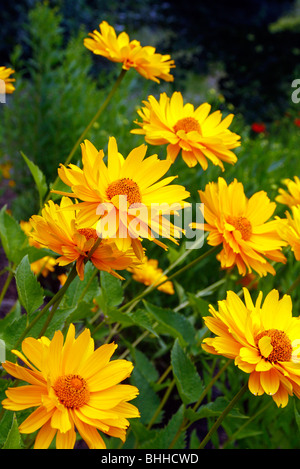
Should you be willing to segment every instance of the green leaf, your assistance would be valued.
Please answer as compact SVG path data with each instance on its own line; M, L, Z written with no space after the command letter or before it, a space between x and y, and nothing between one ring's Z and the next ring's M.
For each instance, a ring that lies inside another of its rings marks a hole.
M151 440L144 443L141 447L143 449L168 449L177 433L179 431L183 421L184 413L184 407L185 406L181 405L177 412L173 415L166 426L162 429L156 431L156 436ZM182 432L176 443L175 443L173 448L178 449L185 449L185 432Z
M19 432L17 420L15 416L14 416L13 420L12 425L7 436L7 438L2 448L3 449L22 449L23 446L22 443L21 437Z
M117 278L105 271L101 271L100 278L101 292L97 299L98 303L102 307L105 312L106 308L118 306L122 303L124 295L123 292L122 284L121 280Z
M6 212L6 205L0 210L0 236L2 244L4 250L8 260L16 264L17 265L25 255L29 246L28 241L27 235L24 233L19 224L15 219Z
M5 410L3 416L1 420L0 431L0 447L2 448L7 438L9 432L12 426L13 420L14 415L12 411Z
M189 303L191 307L192 307L196 314L199 314L201 317L209 315L209 302L199 297L198 297L194 294L187 292L187 295L189 299Z
M184 351L180 346L178 340L175 340L171 353L171 362L174 376L179 394L182 400L185 404L189 404L197 401L201 394L204 388L202 381L196 368L190 359Z
M230 401L220 395L214 402L210 402L209 404L205 404L201 406L197 412L194 411L190 408L186 410L186 416L192 423L203 418L213 417L218 416L225 410ZM233 408L228 414L229 417L240 418L247 419L248 417L240 413L237 408Z
M135 362L137 366L141 373L149 383L154 383L159 379L159 375L153 363L149 360L147 356L136 348L132 348L132 354Z
M300 415L297 408L296 403L296 401L294 401L294 408L295 420L297 424L299 431L300 429Z
M177 338L182 346L191 345L195 342L196 331L188 319L183 315L173 311L173 310L161 308L144 301L144 304L147 310L156 320L159 324L160 327L156 329L157 333L165 334L170 335L176 339Z
M35 276L31 270L28 255L26 255L22 260L18 266L15 274L18 293L20 302L25 309L29 315L39 308L43 303L44 297L44 293L43 289Z
M29 169L32 175L37 187L39 193L40 201L41 206L42 204L43 198L46 193L48 190L48 188L44 174L42 172L36 164L34 164L21 150L21 154Z
M94 267L92 263L88 262L85 266L84 275L84 280L82 280L77 276L70 285L64 296L60 305L61 309L73 308L77 307L80 302L84 300L87 303L92 303L94 298L96 298L99 294L99 286L97 276L98 270Z
M139 389L139 394L132 403L139 409L141 415L139 420L142 424L147 425L156 411L160 403L160 399L153 389L150 383L145 378L140 370L135 366L132 373L130 385L131 384L135 386ZM157 417L156 423L160 423L162 415L162 413Z

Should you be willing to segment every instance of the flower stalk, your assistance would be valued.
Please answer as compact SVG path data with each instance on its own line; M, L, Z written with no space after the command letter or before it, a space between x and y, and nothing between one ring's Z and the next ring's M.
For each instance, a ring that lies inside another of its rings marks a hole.
M246 382L243 386L230 402L214 424L209 431L205 437L201 442L198 448L199 449L204 449L207 444L220 426L225 418L234 407L241 398L244 395L248 388L248 383Z

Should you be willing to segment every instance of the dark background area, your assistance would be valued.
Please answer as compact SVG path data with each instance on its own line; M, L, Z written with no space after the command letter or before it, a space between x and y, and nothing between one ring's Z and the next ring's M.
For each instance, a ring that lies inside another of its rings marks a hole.
M284 15L293 14L294 0L245 0L241 2L216 0L210 1L187 2L183 0L173 1L126 0L121 2L104 0L56 0L48 2L50 6L56 6L62 14L66 41L70 35L83 26L87 32L97 28L99 23L104 19L111 23L117 31L126 30L132 38L141 38L140 32L147 30L146 38L163 53L170 53L176 61L175 79L183 81L186 71L192 70L202 75L210 73L211 68L217 64L222 70L218 79L219 89L227 101L232 103L249 123L257 120L268 121L278 117L285 111L290 100L291 83L299 71L299 25L271 30L270 26ZM16 44L22 44L26 61L30 56L30 49L26 47L26 25L28 11L36 4L36 0L28 0L8 2L2 0L1 15L0 50L1 64L9 65L11 53ZM101 63L98 57L95 63L94 74Z

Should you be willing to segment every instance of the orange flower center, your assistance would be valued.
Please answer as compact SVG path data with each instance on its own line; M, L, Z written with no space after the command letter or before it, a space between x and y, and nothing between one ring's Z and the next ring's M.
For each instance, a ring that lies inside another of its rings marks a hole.
M201 128L199 123L195 118L191 117L188 117L178 120L174 127L174 131L176 132L180 130L184 130L187 133L193 131L201 132Z
M270 343L273 348L270 354L266 357L264 356L269 362L288 361L291 359L292 353L292 347L291 342L289 338L286 333L280 330L274 329L269 329L262 332L256 336L256 340L257 346L261 338L267 336L271 339Z
M77 230L81 235L85 236L85 237L87 241L91 239L97 240L98 238L98 236L96 230L91 228L82 228Z
M131 205L135 203L141 203L141 196L139 188L136 182L129 178L122 178L111 183L108 187L106 191L107 197L111 200L113 197L123 195L127 197L127 202Z
M247 241L251 237L252 231L252 226L249 220L245 217L239 216L241 217L229 217L228 219L228 223L229 223L235 227L238 231L240 231L243 240Z
M55 393L59 400L61 404L68 408L78 408L82 406L88 402L90 396L86 381L80 376L72 374L67 374L69 375L60 376L56 381L53 387Z

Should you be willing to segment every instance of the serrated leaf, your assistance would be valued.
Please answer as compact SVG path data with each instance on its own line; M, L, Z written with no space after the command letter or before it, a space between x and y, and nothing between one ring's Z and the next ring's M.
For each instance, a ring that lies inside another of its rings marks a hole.
M21 150L21 154L29 169L32 175L37 187L40 199L40 203L42 206L42 201L44 196L48 190L48 188L44 174L42 172L36 164L34 164Z
M121 280L117 278L105 271L101 271L100 276L101 292L97 299L104 312L105 312L107 308L119 306L122 303L124 295Z
M148 441L141 446L141 448L150 449L168 449L173 441L182 424L184 415L184 406L182 405L178 410L171 418L166 426L162 429L156 431L156 436L152 440ZM173 448L178 449L183 449L185 446L185 434L183 431L180 436L176 442Z
M97 277L95 275L99 271L90 262L85 265L84 276L84 280L82 280L77 276L70 285L64 296L59 308L65 309L77 307L78 304L83 300L88 303L93 301L99 294L99 286Z
M44 297L44 293L43 289L33 273L30 266L28 255L26 255L22 260L18 266L15 274L17 289L19 297L20 302L26 311L29 315L39 308L43 303Z
M150 316L147 312L141 309L132 312L130 312L125 315L129 316L134 324L148 331L156 337L160 337L159 336L156 332L153 326L153 319L151 322Z
M227 399L223 397L218 397L215 401L202 405L197 412L194 411L190 408L186 410L186 416L192 423L203 418L213 417L218 416L225 410L229 403ZM248 417L240 413L238 409L234 408L227 414L231 417L247 419Z
M6 410L1 420L0 431L0 449L3 446L7 438L9 432L12 426L13 420L14 415L13 412L9 411Z
M7 438L2 448L3 449L22 449L22 442L18 427L18 425L16 417L14 416L13 420L12 425L7 436Z
M159 376L159 375L154 365L148 358L144 353L135 348L133 348L132 353L133 356L135 361L135 365L139 370L141 373L149 383L153 382L154 383L158 380Z
M173 373L176 383L177 388L180 396L182 400L185 404L190 404L197 401L201 394L204 388L202 381L196 368L188 356L185 352L180 346L178 340L175 340L171 353L171 361Z
M158 396L155 392L150 384L145 378L136 366L133 370L131 377L131 384L135 386L139 389L139 395L134 399L133 403L139 410L141 415L139 420L142 424L147 425L156 411L160 403L160 400ZM155 422L158 423L161 421L162 414L160 414Z
M178 339L181 345L184 346L193 344L195 340L196 332L193 326L187 318L181 314L173 311L173 310L161 308L144 301L144 304L147 310L156 320L160 326L159 331L157 328L157 332L164 333Z
M18 222L11 216L6 212L6 207L4 206L0 212L0 236L3 248L5 252L7 259L17 265L21 260L27 252L29 246L27 236L21 228Z

